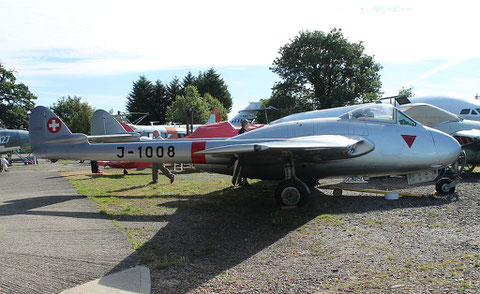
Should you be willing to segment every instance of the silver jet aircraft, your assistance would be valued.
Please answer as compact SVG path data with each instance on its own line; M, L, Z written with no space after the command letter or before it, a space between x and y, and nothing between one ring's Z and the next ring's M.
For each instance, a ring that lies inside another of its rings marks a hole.
M0 128L0 153L10 152L18 150L21 148L29 145L29 135L28 131L22 130L4 129Z
M85 134L72 134L66 125L50 110L44 107L36 107L30 117L30 141L33 152L40 158L82 159L93 160L118 160L142 162L181 163L193 163L200 168L227 174L233 174L233 182L237 183L241 177L264 179L281 180L275 192L276 201L282 205L303 205L308 199L310 191L306 183L310 183L324 177L334 176L369 175L387 175L437 169L447 166L456 161L461 151L460 145L454 138L442 132L421 125L408 117L391 105L381 104L374 104L355 109L337 118L311 119L282 123L257 129L229 139L213 140L173 140L138 142L90 144Z

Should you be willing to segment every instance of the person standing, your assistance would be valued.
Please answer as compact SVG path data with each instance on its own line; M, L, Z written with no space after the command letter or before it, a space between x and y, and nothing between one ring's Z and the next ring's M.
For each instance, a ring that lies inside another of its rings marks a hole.
M238 135L242 134L248 131L247 128L249 124L249 122L248 121L244 119L244 120L241 121L241 128L238 132Z
M175 179L175 175L172 173L161 163L154 162L153 164L152 162L152 181L153 183L157 183L158 179L158 173L160 169L164 175L168 178L170 179L170 183L173 183ZM160 136L158 130L154 130L153 135L154 139L158 139Z
M249 124L249 122L245 119L241 121L241 129L238 131L238 135L240 135L248 131L247 129ZM239 186L249 187L251 186L248 182L247 178L246 177L242 177L239 183Z
M4 157L0 157L0 164L3 170L3 171L8 172L8 162Z

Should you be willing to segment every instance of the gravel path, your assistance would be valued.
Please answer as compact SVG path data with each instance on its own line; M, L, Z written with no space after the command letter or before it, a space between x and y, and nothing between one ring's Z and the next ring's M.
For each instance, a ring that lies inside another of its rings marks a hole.
M99 214L93 202L79 195L66 179L59 176L58 170L61 165L42 162L37 166L14 165L8 173L0 173L0 293L55 293L100 277L108 273L117 271L138 264L138 258L133 252L124 233L114 227L111 221Z
M178 209L173 215L159 217L154 234L146 245L163 255L163 262L151 266L153 279L152 290L156 293L336 293L354 292L369 293L480 292L480 219L478 182L479 176L475 174L467 177L458 189L459 199L405 197L395 201L389 201L380 196L370 196L362 193L344 192L344 196L336 198L316 192L308 206L302 209L282 210L277 208L271 198L255 197L255 192L267 190L273 192L274 186L262 182L256 185L261 185L245 192L245 202L241 199L233 204L221 197L221 190L215 200L202 196L192 201L160 204ZM371 180L367 188L379 188L389 184L401 188L398 178ZM434 191L433 185L404 189L413 193L430 194Z

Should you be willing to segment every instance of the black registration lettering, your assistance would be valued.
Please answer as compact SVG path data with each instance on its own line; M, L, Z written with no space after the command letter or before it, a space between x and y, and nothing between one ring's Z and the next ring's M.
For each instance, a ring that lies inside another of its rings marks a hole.
M117 150L119 150L120 154L117 154L118 159L119 158L123 158L125 154L125 147L117 147Z

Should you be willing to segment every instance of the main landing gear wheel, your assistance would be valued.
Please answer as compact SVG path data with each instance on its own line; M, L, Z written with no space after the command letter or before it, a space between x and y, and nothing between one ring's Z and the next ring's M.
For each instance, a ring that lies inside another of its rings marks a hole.
M288 179L281 182L278 186L275 192L275 198L277 202L280 206L297 206L299 207L304 205L308 202L309 198L309 194L304 184L298 180L294 179Z
M448 189L448 185L453 182L452 181L452 180L448 178L442 178L437 182L435 186L436 190L439 195L450 195L454 193L455 191L455 187L450 187L452 188Z
M123 171L123 175L128 175L128 172L125 168Z
M333 190L333 196L337 197L341 197L343 193L342 189L336 188Z

